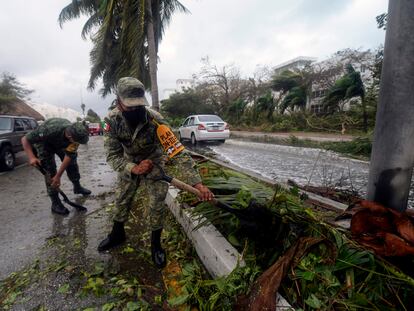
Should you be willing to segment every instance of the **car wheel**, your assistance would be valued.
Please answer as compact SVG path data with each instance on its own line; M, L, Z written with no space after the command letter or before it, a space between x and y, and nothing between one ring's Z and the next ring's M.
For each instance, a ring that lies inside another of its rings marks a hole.
M4 169L5 170L12 170L15 166L15 156L10 146L6 146L1 150L0 155L0 168Z
M218 140L218 141L220 144L225 143L225 139L221 140Z
M197 141L194 133L192 133L191 136L191 143L192 145L196 145L197 143Z
M178 131L178 135L176 136L178 136L178 140L181 142L182 141L182 137L180 131Z

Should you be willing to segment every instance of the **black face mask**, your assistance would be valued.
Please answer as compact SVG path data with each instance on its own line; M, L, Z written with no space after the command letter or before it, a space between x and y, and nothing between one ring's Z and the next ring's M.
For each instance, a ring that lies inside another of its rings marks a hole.
M133 129L134 129L139 125L137 124L142 124L146 122L146 111L145 106L139 106L135 108L135 109L127 111L122 112L122 114L127 121L129 126Z

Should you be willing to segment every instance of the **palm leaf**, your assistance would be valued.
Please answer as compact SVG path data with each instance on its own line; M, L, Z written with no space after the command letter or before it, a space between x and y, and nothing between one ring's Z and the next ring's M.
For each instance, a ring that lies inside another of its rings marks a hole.
M96 13L98 9L98 5L99 1L97 0L72 0L72 2L63 8L60 13L58 19L61 28L65 22L78 18L82 15L92 15Z

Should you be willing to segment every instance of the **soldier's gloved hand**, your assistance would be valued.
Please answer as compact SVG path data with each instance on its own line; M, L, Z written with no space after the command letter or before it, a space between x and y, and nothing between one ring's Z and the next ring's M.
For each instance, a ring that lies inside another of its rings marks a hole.
M214 199L214 194L210 191L208 187L205 186L201 183L197 183L199 184L194 185L194 189L195 188L200 191L201 195L200 199L203 201L210 201Z
M52 177L50 181L50 183L51 187L56 188L60 187L60 176L56 175Z
M153 167L153 163L151 160L147 159L140 162L140 163L133 167L131 172L136 175L142 175L147 174L151 171Z
M40 167L41 163L39 159L36 157L31 157L33 158L29 158L29 164L32 166L37 167L35 166Z

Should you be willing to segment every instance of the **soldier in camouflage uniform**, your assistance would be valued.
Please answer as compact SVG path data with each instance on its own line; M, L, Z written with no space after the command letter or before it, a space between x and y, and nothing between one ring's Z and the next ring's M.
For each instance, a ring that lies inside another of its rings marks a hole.
M22 145L29 158L30 165L35 166L41 165L47 172L52 179L46 181L47 192L51 199L52 203L51 210L55 213L63 215L67 215L69 211L62 203L59 198L57 188L60 188L60 180L65 169L68 177L74 185L73 189L75 194L89 195L91 191L81 186L79 170L77 163L77 149L80 144L87 144L89 137L89 133L84 124L78 122L73 124L68 120L60 118L50 118L36 129L22 138ZM55 154L61 159L62 163L57 171L56 169Z
M148 104L146 100L144 87L140 81L134 78L126 77L120 79L117 85L117 107L111 111L105 120L104 133L104 143L108 164L118 173L118 185L116 191L116 211L113 218L114 224L111 233L98 246L98 251L104 251L113 248L126 240L124 225L128 218L133 198L139 186L147 187L149 195L150 222L151 228L151 248L152 258L157 267L164 267L166 263L166 255L161 246L160 238L162 230L165 207L164 200L168 190L168 184L164 181L156 181L152 178L157 175L157 166L164 166L166 161L173 161L181 166L186 176L186 181L198 189L202 194L201 200L212 200L213 194L201 182L201 178L195 169L193 161L185 152L181 152L172 159L168 159L164 152L156 133L158 124L166 124L160 114L146 107Z

